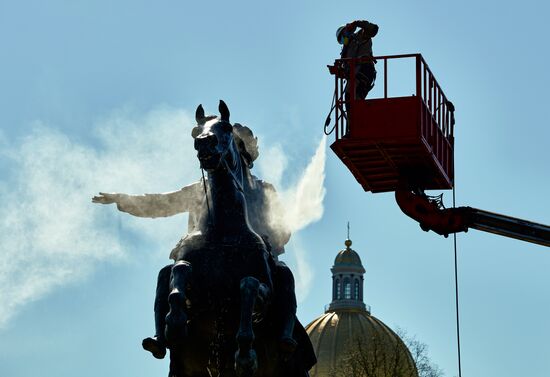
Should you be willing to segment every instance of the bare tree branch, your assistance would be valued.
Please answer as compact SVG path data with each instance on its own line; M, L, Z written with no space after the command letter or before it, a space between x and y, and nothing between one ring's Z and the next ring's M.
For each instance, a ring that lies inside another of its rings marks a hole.
M403 329L397 329L396 334L405 344L406 348L399 342L388 343L378 336L372 336L368 338L358 337L351 339L342 354L345 355L329 373L329 377L443 377L444 373L441 368L431 361L428 355L428 346L417 339L408 335Z

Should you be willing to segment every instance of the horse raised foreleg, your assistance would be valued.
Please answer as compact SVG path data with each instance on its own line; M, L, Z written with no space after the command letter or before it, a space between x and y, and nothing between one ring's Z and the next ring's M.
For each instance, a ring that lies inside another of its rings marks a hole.
M185 311L186 305L186 300L185 291L192 271L190 263L185 261L177 261L172 268L170 285L171 287L171 291L168 297L169 311L166 317L166 321L165 336L168 343L180 343L186 335L187 329L187 315Z
M266 285L259 282L259 280L253 277L245 277L240 281L241 305L241 313L239 330L237 336L238 349L235 355L235 370L238 377L249 377L253 376L258 367L257 358L256 354L252 346L254 339L254 334L252 326L252 317L257 298L265 302L269 293L269 289Z

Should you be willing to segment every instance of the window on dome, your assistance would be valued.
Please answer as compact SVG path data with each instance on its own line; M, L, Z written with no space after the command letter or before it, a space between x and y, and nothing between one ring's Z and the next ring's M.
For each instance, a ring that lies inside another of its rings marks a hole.
M348 278L344 282L344 298L347 299L351 299L351 284Z
M360 300L360 284L358 280L356 278L354 285L354 299L356 300Z
M340 279L336 279L335 295L336 299L340 299L341 297L341 284Z

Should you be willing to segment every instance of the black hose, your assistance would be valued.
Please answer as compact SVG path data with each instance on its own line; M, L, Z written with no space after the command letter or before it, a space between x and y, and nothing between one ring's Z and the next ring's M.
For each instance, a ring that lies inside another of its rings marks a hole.
M336 92L335 90L332 101L331 108L326 118L324 126L324 134L328 136L329 135L333 132L337 125L336 121L334 125L328 132L327 129L331 122L331 115L334 110L336 106Z

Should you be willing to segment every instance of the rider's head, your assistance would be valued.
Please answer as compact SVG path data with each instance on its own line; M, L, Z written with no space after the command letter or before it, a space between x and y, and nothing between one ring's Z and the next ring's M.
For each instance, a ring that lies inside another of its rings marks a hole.
M254 136L251 129L238 123L233 124L233 134L238 148L241 154L250 168L253 166L253 161L255 161L259 155L258 144L257 137Z

